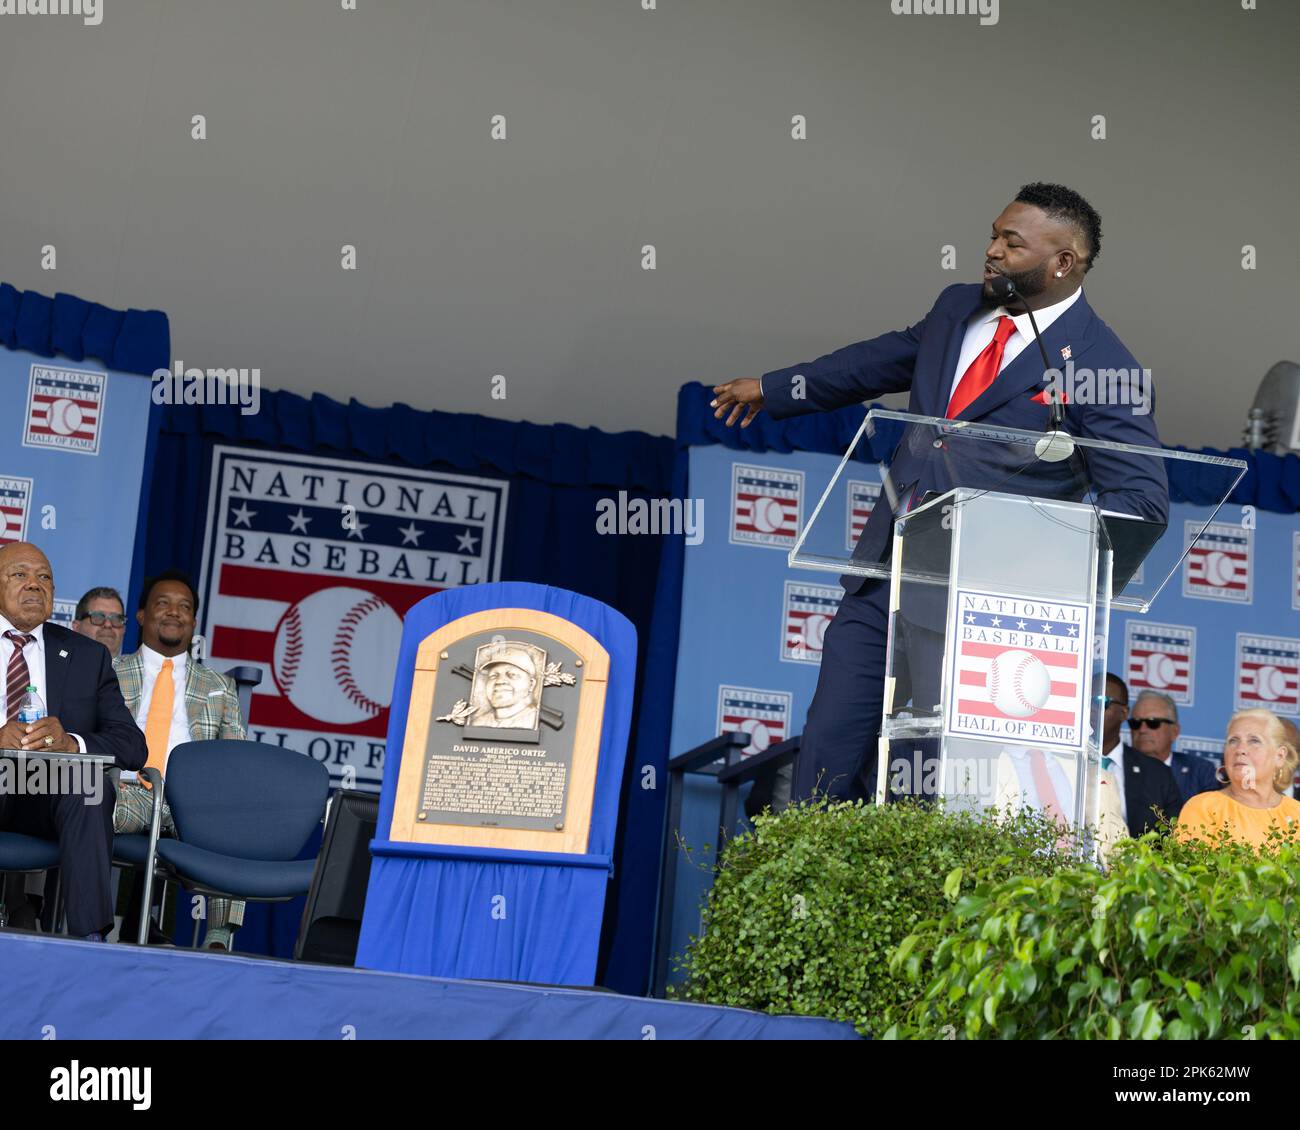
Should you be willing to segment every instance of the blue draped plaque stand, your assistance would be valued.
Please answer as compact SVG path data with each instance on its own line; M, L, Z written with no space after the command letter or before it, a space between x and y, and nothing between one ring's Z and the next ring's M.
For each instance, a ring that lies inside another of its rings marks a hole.
M377 835L388 838L392 829L419 647L434 632L468 615L499 609L530 609L560 617L588 633L610 656L588 837L585 853L528 851L378 839L371 843L373 861L356 962L358 967L450 978L509 980L550 984L593 985L603 911L610 875L632 707L636 661L636 631L625 617L598 601L560 589L528 583L499 583L463 587L435 594L415 605L406 616L392 699Z

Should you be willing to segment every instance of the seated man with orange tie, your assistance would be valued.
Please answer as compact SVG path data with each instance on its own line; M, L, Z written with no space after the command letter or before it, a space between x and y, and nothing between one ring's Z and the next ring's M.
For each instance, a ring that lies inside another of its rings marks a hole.
M235 685L231 679L202 665L191 653L198 608L198 596L184 574L170 570L145 580L136 617L141 629L141 649L114 662L125 703L146 736L149 766L165 773L166 759L175 746L191 741L246 738ZM152 819L153 803L150 789L133 774L122 773L114 816L115 833L147 833ZM234 931L243 923L244 902L212 898L207 903L205 946L211 949L231 950ZM161 827L164 834L176 835L170 807L164 801ZM138 913L125 916L124 931L137 920Z

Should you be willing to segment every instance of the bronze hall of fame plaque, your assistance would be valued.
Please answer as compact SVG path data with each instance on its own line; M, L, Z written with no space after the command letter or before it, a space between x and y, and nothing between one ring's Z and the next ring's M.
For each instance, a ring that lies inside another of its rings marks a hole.
M592 636L558 616L530 609L506 609L472 614L442 627L422 642L417 654L391 837L395 840L535 850L585 852L608 673L608 654Z

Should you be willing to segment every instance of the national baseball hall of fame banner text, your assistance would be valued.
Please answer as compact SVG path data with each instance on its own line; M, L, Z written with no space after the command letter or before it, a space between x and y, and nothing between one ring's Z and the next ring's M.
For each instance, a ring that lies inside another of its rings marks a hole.
M250 738L302 751L327 765L336 786L379 789L388 717L403 617L415 602L442 589L499 580L508 486L500 480L218 445L213 453L200 597L208 663L221 672L241 663L261 667L264 679L254 692L247 722Z

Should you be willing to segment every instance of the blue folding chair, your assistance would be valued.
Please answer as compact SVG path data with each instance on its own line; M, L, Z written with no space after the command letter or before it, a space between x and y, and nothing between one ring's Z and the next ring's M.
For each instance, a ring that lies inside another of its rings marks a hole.
M14 832L0 831L0 874L8 873L23 874L45 871L54 871L56 881L54 897L56 905L54 921L57 930L61 913L58 903L60 894L59 875L60 850L58 842Z
M316 861L295 859L323 818L330 782L327 768L307 755L278 746L242 740L212 740L185 743L173 748L166 763L166 794L180 838L160 838L157 804L145 859L145 915L154 873L192 893L248 901L287 901L308 892Z

